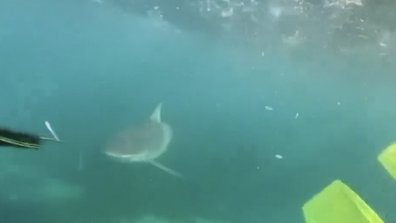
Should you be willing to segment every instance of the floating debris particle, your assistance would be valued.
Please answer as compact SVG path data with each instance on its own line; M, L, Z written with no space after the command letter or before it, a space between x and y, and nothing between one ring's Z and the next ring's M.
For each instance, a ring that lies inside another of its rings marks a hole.
M272 111L273 109L273 108L269 106L265 106L265 109L269 111Z
M384 48L388 47L386 46L388 45L382 42L380 42L379 45Z
M338 102L337 101L337 105L340 105L342 103Z
M296 113L295 118L296 120L299 116L299 113Z
M276 157L275 158L279 159L283 159L283 156L278 154L274 156Z

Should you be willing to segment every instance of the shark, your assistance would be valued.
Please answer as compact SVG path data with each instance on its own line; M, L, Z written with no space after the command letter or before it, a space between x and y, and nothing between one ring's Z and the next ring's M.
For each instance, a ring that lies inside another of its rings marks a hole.
M125 129L116 134L108 143L104 152L108 156L125 163L131 163L135 162L148 163L153 165L170 174L178 177L182 177L182 175L174 170L163 165L157 161L157 158L166 152L173 137L173 132L171 126L161 120L161 115L162 103L159 103L151 115L149 119L136 126L134 126Z

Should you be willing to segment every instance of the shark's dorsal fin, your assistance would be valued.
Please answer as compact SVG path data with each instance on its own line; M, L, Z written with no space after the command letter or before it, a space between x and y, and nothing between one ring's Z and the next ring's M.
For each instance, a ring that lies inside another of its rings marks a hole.
M152 114L150 118L151 121L158 122L160 123L161 121L161 113L162 103L159 103Z

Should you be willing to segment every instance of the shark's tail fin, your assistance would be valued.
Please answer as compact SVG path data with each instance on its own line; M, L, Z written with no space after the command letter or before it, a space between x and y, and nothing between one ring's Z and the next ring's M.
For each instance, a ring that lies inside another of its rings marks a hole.
M44 137L40 137L40 139L44 140L53 141L62 142L59 138L55 132L52 128L49 122L47 121L45 121L45 124L47 128L50 132L52 136L52 138Z

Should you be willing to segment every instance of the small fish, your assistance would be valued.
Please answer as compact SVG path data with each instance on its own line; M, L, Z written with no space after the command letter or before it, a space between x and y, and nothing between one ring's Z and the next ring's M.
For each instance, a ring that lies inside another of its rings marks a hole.
M53 136L53 138L43 137L41 137L35 134L23 132L20 132L6 128L0 128L0 146L7 147L19 148L28 149L39 149L41 144L43 140L48 141L52 141L61 142L52 129L49 122L46 121L45 123L48 129L51 133Z
M104 152L105 154L122 162L144 162L149 163L165 171L166 172L175 176L182 177L179 173L159 163L156 159L167 151L169 143L171 142L173 136L171 126L161 121L161 112L162 104L160 103L153 112L149 120L137 126L126 129L118 133L114 138L110 140Z
M47 121L45 121L45 124L47 128L50 132L54 138L55 139L58 141L60 141L59 138L53 130L49 122Z
M265 106L265 109L269 111L272 111L273 109L273 108L269 106Z
M295 118L296 120L299 116L299 113L296 113Z

